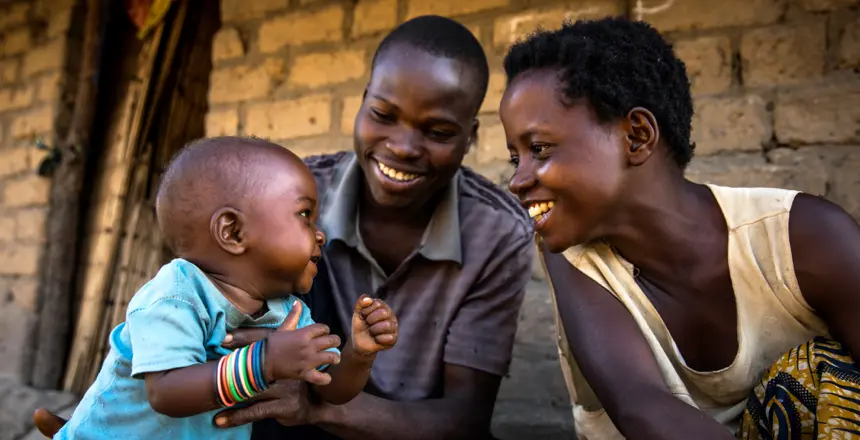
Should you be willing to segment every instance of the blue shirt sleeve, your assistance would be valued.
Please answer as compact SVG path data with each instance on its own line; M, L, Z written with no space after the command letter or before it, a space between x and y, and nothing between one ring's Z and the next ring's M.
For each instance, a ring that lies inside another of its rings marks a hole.
M311 316L310 309L301 299L295 298L302 303L302 311L296 328L303 328L315 324L315 322ZM340 354L340 350L335 347L325 350L339 354ZM318 370L322 371L326 369L330 365L323 365L318 368Z
M142 378L145 373L164 371L207 362L205 348L206 332L205 324L194 304L183 298L172 296L158 299L147 306L130 311L126 319L132 347L132 377Z

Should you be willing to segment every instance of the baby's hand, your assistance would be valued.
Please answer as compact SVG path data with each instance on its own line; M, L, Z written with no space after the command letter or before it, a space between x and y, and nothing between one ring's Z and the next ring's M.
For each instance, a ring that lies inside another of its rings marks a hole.
M396 343L398 335L398 322L389 306L383 301L378 299L374 300L367 295L362 295L356 303L352 320L352 345L355 353L364 356L372 355L380 351L392 348Z
M337 348L340 344L340 338L336 335L330 335L328 327L322 324L315 324L296 330L302 310L302 305L301 301L297 301L282 324L267 337L264 371L265 379L270 382L285 379L302 380L316 385L325 386L331 381L330 375L316 370L320 366L328 364L333 365L340 362L340 357L337 353L325 351L330 348Z

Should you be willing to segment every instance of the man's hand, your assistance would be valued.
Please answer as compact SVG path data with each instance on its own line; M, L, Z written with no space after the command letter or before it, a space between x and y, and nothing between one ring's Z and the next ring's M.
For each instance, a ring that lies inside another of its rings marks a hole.
M362 356L369 356L381 351L392 348L396 343L398 336L398 321L390 307L384 302L378 299L374 300L367 295L362 295L356 303L352 320L352 343L355 353Z
M264 392L255 398L257 402L247 407L222 411L215 416L215 425L220 428L227 428L272 418L286 426L308 425L311 407L309 403L307 385L298 381L288 380L277 382Z
M336 364L340 362L340 355L326 350L340 346L340 338L336 335L329 334L329 328L322 324L315 324L296 330L302 310L302 303L296 300L290 312L282 324L267 337L264 376L268 383L277 380L303 380L313 384L323 386L331 382L331 375L317 370L319 366Z
M228 333L221 345L225 348L233 350L246 346L266 338L268 336L275 331L275 329L267 328L250 328L242 329L240 328Z

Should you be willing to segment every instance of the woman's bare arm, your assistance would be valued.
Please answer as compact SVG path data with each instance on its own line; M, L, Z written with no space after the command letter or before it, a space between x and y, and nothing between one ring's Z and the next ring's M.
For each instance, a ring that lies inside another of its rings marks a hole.
M562 325L573 355L587 380L619 431L629 440L678 440L695 438L721 440L733 439L729 430L704 413L678 399L667 389L650 348L628 311L614 296L569 263L562 255L544 252L545 263L554 289Z
M791 209L789 225L790 240L796 276L805 300L826 322L832 336L849 350L856 360L860 353L860 270L860 225L840 207L824 199L806 194L798 194Z

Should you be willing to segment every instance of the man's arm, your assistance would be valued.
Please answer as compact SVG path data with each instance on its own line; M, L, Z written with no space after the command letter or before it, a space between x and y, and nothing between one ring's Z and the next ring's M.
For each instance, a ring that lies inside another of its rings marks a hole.
M569 263L562 255L544 252L545 263L554 289L561 322L573 355L586 378L616 427L628 440L732 439L730 432L706 414L685 403L670 393L664 382L651 350L630 314L614 296Z
M826 323L832 336L844 345L852 354L855 360L860 356L860 327L857 323L860 316L860 225L840 207L824 199L806 194L798 194L792 206L789 223L789 234L796 276L804 298Z
M363 393L344 406L322 405L311 412L310 422L346 440L382 440L407 438L416 440L455 439L481 439L487 436L501 377L462 366L445 364L444 398L410 402L391 401Z

